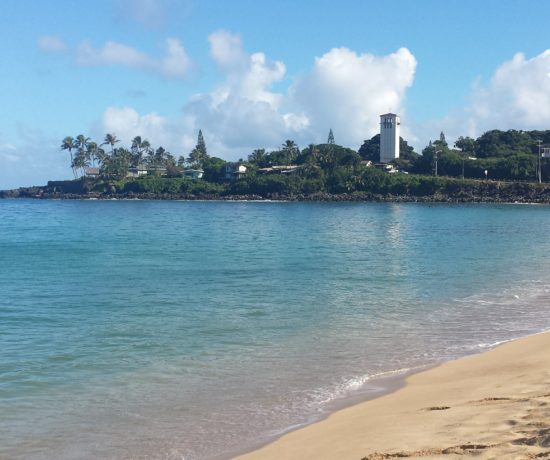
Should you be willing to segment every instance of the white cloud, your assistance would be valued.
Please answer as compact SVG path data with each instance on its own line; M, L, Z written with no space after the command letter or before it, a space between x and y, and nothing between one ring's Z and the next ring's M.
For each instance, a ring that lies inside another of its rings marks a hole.
M392 54L380 57L369 54L359 54L346 48L335 48L315 60L314 66L311 72L297 82L291 90L291 97L302 109L316 130L326 134L331 127L334 131L338 142L356 148L366 139L377 133L380 114L391 111L403 114L405 93L412 84L417 61L408 49L402 48Z
M478 86L474 93L469 111L470 115L469 119L476 129L536 129L547 128L550 123L550 49L528 60L522 53L518 53L510 60L505 62L498 67L487 86Z
M511 129L524 130L547 129L550 124L550 49L530 59L526 58L524 54L518 53L509 60L499 65L487 83L482 85L479 78L473 82L471 93L465 106L454 109L443 118L413 125L412 128L416 136L411 136L415 147L420 150L431 140L437 138L442 130L445 134L448 142L452 144L460 136L478 137L488 130L496 129L505 130Z
M160 74L165 77L170 78L182 78L187 77L193 66L192 62L180 41L174 38L168 38L165 42L165 55L161 58L154 58L132 47L119 43L111 41L106 42L104 46L100 48L95 48L88 42L81 43L77 48L76 53L76 62L81 66L119 65Z
M40 36L37 42L38 46L41 50L47 52L51 52L53 53L58 52L62 52L67 50L67 46L65 42L59 37L55 36Z
M207 92L194 95L184 106L184 116L178 120L170 120L155 113L141 114L131 107L110 107L104 112L101 123L101 133L113 132L127 144L136 134L146 138L157 145L161 144L177 155L189 153L195 143L198 130L202 129L210 154L229 159L245 157L255 148L277 148L287 139L293 139L302 147L312 142L319 143L326 141L329 129L333 129L339 144L355 148L378 131L379 115L389 110L403 112L405 93L413 81L416 64L414 56L406 49L401 49L392 54L380 57L368 54L360 54L345 48L333 49L316 59L311 70L291 85L290 89L274 89L284 87L287 77L284 62L269 60L263 52L249 53L245 51L240 36L226 31L219 31L210 35L210 54L222 73L223 80ZM112 55L120 53L127 65L141 67L148 62L147 56L122 48L113 47L97 53L99 61L112 63Z
M191 135L191 127L183 121L173 122L155 113L141 115L134 109L130 107L109 107L104 112L101 119L100 128L96 130L98 139L102 139L105 133L113 133L120 139L123 145L128 147L135 136L139 136L150 141L153 148L162 146L176 156L183 155L187 155L194 145L195 141Z
M280 109L286 95L272 91L271 87L285 78L286 70L285 65L279 61L269 61L263 52L249 54L244 51L240 37L225 31L219 31L210 35L210 52L213 59L225 76L223 82L215 87L209 93L196 95L185 105L185 112L193 121L195 130L202 129L209 138L216 155L245 156L255 147L274 146L282 143L290 125L297 117L288 116Z
M212 58L223 71L229 71L229 72L242 69L247 65L248 57L243 49L241 36L222 30L213 33L209 36L210 50L210 54Z
M250 54L244 51L240 36L224 31L219 31L209 36L211 56L224 75L224 81L208 93L196 95L184 108L194 118L196 129L210 127L213 136L220 148L232 152L240 151L240 156L247 155L253 148L262 147L274 148L290 137L303 146L311 142L325 142L330 128L335 132L339 143L355 148L378 130L379 115L389 110L403 112L405 92L412 83L416 66L416 58L405 48L387 56L379 57L368 54L358 54L346 48L334 49L316 59L312 70L294 83L288 91L274 91L275 84L284 84L286 77L286 67L281 61L269 61L262 52Z
M168 38L165 43L167 52L165 57L161 59L159 63L161 72L164 76L172 78L178 78L187 76L192 66L192 62L180 41L174 38Z

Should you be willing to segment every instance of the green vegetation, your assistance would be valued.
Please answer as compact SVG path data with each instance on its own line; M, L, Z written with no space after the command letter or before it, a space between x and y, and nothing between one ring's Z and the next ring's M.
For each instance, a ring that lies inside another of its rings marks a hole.
M362 144L358 151L337 145L331 128L326 144L311 144L301 150L293 140L287 140L277 149L270 151L260 148L250 153L245 161L240 161L236 164L208 154L203 134L199 131L196 145L187 157L181 156L177 159L162 147L153 149L148 141L138 136L134 138L129 149L117 145L119 141L114 134L107 134L100 145L83 135L63 139L61 149L68 151L75 178L94 166L100 169L91 177L83 177L79 180L49 183L65 193L134 196L146 195L195 196L255 196L267 198L330 195L359 195L427 197L437 195L445 195L457 198L487 193L490 188L485 180L533 182L537 180L540 161L542 181L547 181L550 174L550 164L539 158L539 142L550 145L550 131L488 131L478 138L460 137L451 149L443 132L419 154L404 139L400 138L400 158L391 165L399 171L391 174L372 165L379 162L380 135L376 135ZM202 172L202 180L182 177L186 169ZM237 165L246 166L246 173L231 174L231 168ZM528 190L518 185L513 188L512 194Z

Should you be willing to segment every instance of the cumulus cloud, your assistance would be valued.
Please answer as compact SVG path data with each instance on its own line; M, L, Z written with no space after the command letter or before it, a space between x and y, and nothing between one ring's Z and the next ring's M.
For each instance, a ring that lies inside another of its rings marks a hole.
M76 60L79 65L88 66L113 65L118 65L147 71L160 74L165 77L170 78L182 78L187 77L192 68L192 62L180 41L174 38L168 38L165 42L165 56L158 58L154 58L130 46L112 41L106 42L102 48L95 48L91 43L87 42L81 44L77 47L76 54Z
M208 39L210 44L210 54L214 61L223 71L230 71L241 70L247 65L248 57L243 48L241 36L237 35L224 30L220 30L210 35Z
M422 149L430 139L435 139L442 130L451 144L460 136L478 137L488 130L497 129L504 130L513 129L524 130L547 129L550 123L550 48L529 60L524 54L518 53L509 60L499 65L487 83L482 83L480 78L473 82L471 93L465 105L454 109L441 119L432 120L419 124L411 123L415 135L411 137L416 148Z
M247 54L239 36L226 31L219 31L209 36L211 56L224 76L224 81L208 93L197 95L186 105L185 111L193 116L197 127L211 126L215 137L225 149L249 149L259 147L275 147L290 137L302 145L312 142L325 142L330 127L335 131L339 143L357 148L361 145L362 141L377 132L380 114L392 110L403 112L406 89L412 84L417 61L408 50L403 48L390 55L380 57L369 54L359 54L346 48L336 48L316 59L311 71L294 82L287 91L274 91L273 86L284 84L286 79L286 67L282 61L271 61L261 52Z
M251 146L278 145L282 141L296 117L292 117L280 109L285 95L274 91L270 88L285 78L286 70L285 65L280 61L269 61L263 53L259 52L250 54L245 51L239 36L226 31L218 31L209 36L211 56L224 75L224 81L207 93L195 95L185 107L185 111L194 121L195 129L202 129L210 134L212 142L216 149L231 151L236 155L246 156Z
M310 73L297 82L291 90L292 99L303 109L311 124L326 131L331 127L338 136L340 142L357 147L365 140L378 132L379 115L391 111L403 114L406 89L412 85L417 61L408 49L402 48L392 54L380 57L369 54L359 54L347 48L335 48L315 60L314 67Z
M488 85L484 86L478 85L474 92L471 105L468 110L470 114L469 120L477 130L497 128L502 129L540 129L548 127L550 123L550 49L530 59L526 59L524 54L518 53L510 60L503 63L497 68Z
M188 154L194 144L194 140L192 136L191 127L185 120L171 121L155 113L140 115L134 108L128 107L108 107L102 115L99 129L96 129L97 138L100 140L105 133L113 133L121 140L124 145L129 146L133 138L138 135L150 141L153 147L157 147L162 146L176 156Z
M62 52L67 50L67 46L63 39L59 37L55 36L40 36L37 42L38 46L42 51L54 53L58 52Z

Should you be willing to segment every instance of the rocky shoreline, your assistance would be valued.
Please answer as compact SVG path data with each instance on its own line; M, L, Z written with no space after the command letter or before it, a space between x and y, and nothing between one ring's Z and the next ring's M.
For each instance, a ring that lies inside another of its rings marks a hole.
M76 193L53 190L49 186L24 187L17 189L0 191L0 198L9 199L23 198L40 199L83 200L153 200L226 201L292 201L315 202L389 202L452 203L531 203L550 204L550 185L543 185L527 183L517 183L485 182L476 187L468 186L460 187L453 193L445 193L437 192L433 194L419 196L410 194L392 194L361 192L333 194L322 192L318 192L310 194L292 194L270 193L265 195L213 194L162 193L111 192L107 193L90 192L86 193Z

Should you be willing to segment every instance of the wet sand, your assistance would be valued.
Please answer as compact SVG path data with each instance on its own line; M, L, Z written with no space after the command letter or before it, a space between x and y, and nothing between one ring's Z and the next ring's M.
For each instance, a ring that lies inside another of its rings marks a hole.
M504 344L484 353L466 357L408 377L405 386L393 393L339 411L322 421L290 433L256 451L237 457L241 460L339 459L372 460L402 458L435 459L439 458L516 459L550 459L550 331Z

